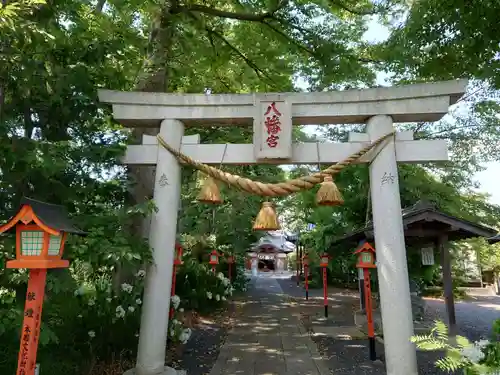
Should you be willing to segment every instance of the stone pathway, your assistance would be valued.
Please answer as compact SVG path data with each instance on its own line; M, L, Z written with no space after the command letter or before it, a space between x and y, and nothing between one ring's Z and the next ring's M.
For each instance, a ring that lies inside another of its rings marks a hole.
M285 295L280 285L274 277L257 277L252 280L247 299L240 307L236 314L234 328L230 331L216 363L209 375L327 375L331 373L326 364L319 354L316 346L310 338L300 320L300 312L298 306Z

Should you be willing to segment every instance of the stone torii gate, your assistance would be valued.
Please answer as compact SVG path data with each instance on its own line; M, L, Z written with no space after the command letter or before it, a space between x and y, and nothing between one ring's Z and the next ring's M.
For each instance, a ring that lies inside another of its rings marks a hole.
M262 164L332 164L342 160L383 136L393 131L393 123L408 122L437 121L448 112L449 106L464 94L467 82L463 80L436 83L336 92L257 94L169 94L163 93L99 91L99 101L112 104L114 118L126 127L139 127L160 128L160 134L169 145L196 160L208 164ZM367 153L359 162L370 162L370 185L384 335L387 375L417 375L416 352L410 338L413 334L413 325L406 254L402 222L397 163L417 163L448 160L447 145L445 140L413 140L413 132L400 132L388 140L384 147ZM147 275L136 369L131 372L137 375L175 374L175 370L165 366L165 349L167 338L170 287L173 267L177 217L181 185L181 166L175 157L157 143L156 137L144 136L142 145L129 145L123 163L138 166L156 166L153 197L159 210L152 214L149 233L149 242L153 250L154 262ZM344 124L348 123L367 123L366 133L351 133L347 143L304 143L292 144L292 125L321 124ZM199 144L198 136L184 136L184 127L189 125L206 126L254 126L254 144ZM265 124L265 118L279 114L280 132L271 134ZM270 109L277 109L274 113L268 114Z

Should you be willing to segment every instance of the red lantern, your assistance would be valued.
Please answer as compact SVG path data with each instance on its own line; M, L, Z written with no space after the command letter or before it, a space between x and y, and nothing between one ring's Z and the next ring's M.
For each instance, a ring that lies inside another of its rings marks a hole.
M7 261L6 268L24 268L29 269L29 277L26 298L20 350L19 354L17 374L32 374L36 364L37 353L41 322L42 308L45 292L47 269L56 268L65 268L69 267L69 261L62 259L67 234L85 235L85 233L74 227L64 207L26 198L22 198L20 210L8 223L0 227L0 233L15 231L16 237L16 259Z
M219 264L219 255L216 250L213 250L210 255L210 257L209 264L213 266Z
M365 269L366 268L376 268L375 259L375 250L368 242L364 242L355 252L358 256L358 261L356 267Z
M323 268L328 266L329 260L332 258L326 253L325 253L320 256L320 267L324 267Z
M212 265L212 270L215 275L216 272L216 266L219 262L219 255L216 250L213 250L210 255L210 257L209 264Z

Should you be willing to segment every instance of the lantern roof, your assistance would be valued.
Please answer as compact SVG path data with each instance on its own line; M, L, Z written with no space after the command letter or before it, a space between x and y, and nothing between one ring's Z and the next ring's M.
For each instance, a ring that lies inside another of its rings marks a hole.
M20 203L20 208L14 217L10 219L8 223L0 227L0 233L6 232L12 229L19 221L23 221L23 219L28 212L25 207L31 208L32 220L44 230L70 233L80 235L85 235L87 233L75 227L70 218L65 207L64 206L52 204L25 197L23 197Z
M375 249L367 242L366 241L362 243L361 243L357 250L353 253L355 254L359 254L359 253L368 251L374 253L375 253Z

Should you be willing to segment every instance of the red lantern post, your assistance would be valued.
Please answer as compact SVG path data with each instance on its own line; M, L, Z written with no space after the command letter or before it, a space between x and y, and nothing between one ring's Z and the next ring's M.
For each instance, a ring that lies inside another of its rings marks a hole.
M233 265L235 262L235 257L231 255L227 257L228 269L228 278L232 283L232 269Z
M182 259L183 249L181 245L177 243L176 242L175 248L176 254L175 252L175 257L173 267L172 281L171 292L171 296L172 298L175 294L176 286L176 277L177 267L182 264ZM172 319L174 314L174 310L172 306L170 309L170 319Z
M215 275L216 272L216 266L219 262L219 255L216 250L213 250L210 255L210 257L209 264L212 265L212 270Z
M324 253L320 258L320 266L322 269L323 282L324 306L324 315L327 319L328 315L328 302L327 281L327 269L330 258L330 256L326 253Z
M7 268L24 268L29 269L29 278L25 306L17 371L16 375L35 375L36 361L41 322L42 308L44 298L47 270L51 268L65 268L69 267L69 261L62 259L67 233L82 235L86 234L73 226L64 207L41 202L23 197L20 210L8 223L0 227L0 233L11 231L16 233L16 259L7 262Z
M368 242L364 242L355 252L358 256L358 261L356 267L363 269L364 279L365 303L365 307L367 318L370 360L374 361L376 360L375 339L375 334L373 316L373 311L371 293L370 269L376 268L375 259L375 250Z
M308 286L309 288L308 277L309 259L308 255L306 253L303 257L303 263L305 279L305 286L306 300L308 300Z

